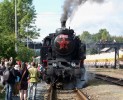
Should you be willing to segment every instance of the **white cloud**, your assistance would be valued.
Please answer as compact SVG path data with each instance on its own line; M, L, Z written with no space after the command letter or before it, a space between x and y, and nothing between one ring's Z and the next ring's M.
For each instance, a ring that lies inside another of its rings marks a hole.
M112 36L113 35L122 35L123 31L123 27L122 29L123 23L123 19L122 21L123 15L123 1L121 0L107 0L107 1L101 4L95 3L86 2L85 4L81 5L78 9L74 14L74 16L72 16L71 23L70 22L70 18L67 22L67 25L65 26L69 27L69 26L74 29L74 30L77 34L81 34L84 31L89 31L91 33L96 33L100 30L98 29L106 28ZM46 12L44 13L40 13L37 15L36 24L38 28L41 28L40 35L39 39L36 39L36 41L41 41L44 37L50 33L54 33L57 28L61 27L60 20L62 12L57 13L53 12Z
M123 31L122 28L123 22L122 18L123 16L122 12L123 14L123 1L117 2L119 0L115 1L117 0L109 0L103 3L104 4L93 3L87 2L79 7L77 11L76 11L72 17L71 23L69 18L69 21L67 22L67 26L69 26L74 29L77 34L81 34L84 31L88 31L92 33L96 33L102 28L106 28L109 32L112 35L116 35L114 34L121 35Z

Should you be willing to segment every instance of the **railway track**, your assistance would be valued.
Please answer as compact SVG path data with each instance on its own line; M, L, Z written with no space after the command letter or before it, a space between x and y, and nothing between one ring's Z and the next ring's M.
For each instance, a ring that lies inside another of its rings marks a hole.
M114 84L116 84L122 86L123 86L123 79L119 78L117 78L105 75L101 74L92 73L95 74L95 78L99 79L110 82Z
M47 99L44 100L89 100L84 94L83 92L82 94L82 91L78 89L74 90L63 90L53 89L53 87L50 87L48 91Z

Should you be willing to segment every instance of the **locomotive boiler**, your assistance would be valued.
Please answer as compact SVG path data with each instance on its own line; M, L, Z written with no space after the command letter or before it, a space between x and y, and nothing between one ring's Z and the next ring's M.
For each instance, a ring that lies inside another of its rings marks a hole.
M61 26L63 27L57 29L55 33L52 33L45 37L43 41L43 44L41 48L41 62L43 66L46 70L45 77L45 81L49 84L55 84L55 86L62 86L63 89L67 89L82 88L85 84L85 75L84 60L86 57L86 47L84 43L82 43L78 36L75 35L74 30L70 29L71 28L67 29L65 26L65 22L62 22Z

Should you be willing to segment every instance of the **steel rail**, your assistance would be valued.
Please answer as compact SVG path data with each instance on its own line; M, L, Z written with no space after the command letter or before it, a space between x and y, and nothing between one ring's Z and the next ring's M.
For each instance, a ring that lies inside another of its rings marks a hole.
M123 79L113 77L101 74L97 74L93 73L95 74L95 78L105 80L103 81L107 81L118 85L123 86Z
M50 87L48 90L48 100L53 100L53 88L51 84Z
M60 94L63 94L66 93L64 94L71 93L69 94L74 93L78 94L77 95L76 99L78 96L79 100L89 100L87 96L81 91L78 89L74 90L73 91L73 92L72 91L70 92L69 91L67 92L62 92L62 90ZM47 100L56 100L59 98L55 99L57 98L55 97L54 96L54 91L55 91L52 86L52 84L48 90L48 93ZM56 91L55 96L56 96L57 92ZM68 97L69 97L69 96L68 95ZM64 100L64 97L63 98ZM62 99L61 98L61 100L62 100Z
M84 96L86 95L81 91L77 89L78 90L74 90L78 93L77 94L81 100L90 100L86 97L88 96Z

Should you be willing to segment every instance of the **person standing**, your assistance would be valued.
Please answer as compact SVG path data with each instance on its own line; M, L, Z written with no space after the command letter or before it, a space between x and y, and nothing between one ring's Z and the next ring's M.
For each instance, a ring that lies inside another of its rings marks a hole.
M33 93L32 93L32 100L36 100L36 89L37 89L37 84L40 76L40 74L37 68L36 68L35 62L32 62L32 67L27 70L29 71L29 84L28 84L29 86L28 86L28 100L30 100L31 89ZM33 89L33 90L32 90Z
M14 68L10 66L9 62L6 62L5 65L6 69L4 70L9 70L9 77L7 81L5 83L5 87L6 91L5 100L12 100L13 87L14 87L16 76L19 74L17 73L16 72Z
M29 73L27 69L26 63L22 63L22 69L20 71L21 76L20 81L20 89L19 87L20 93L20 100L26 100L27 99L27 95L28 83L28 77Z
M45 70L42 65L43 64L38 64L38 67L37 68L40 73L40 78L42 83L42 80L44 80L44 74Z
M5 70L6 69L5 64L5 59L3 58L1 59L0 68L0 82L3 83L3 73Z
M14 89L13 93L16 97L18 93L19 95L19 89L17 88L20 80L20 75L21 77L20 73L20 69L19 65L16 64L14 68L16 72L17 74L18 72L18 76L16 76L16 78L14 88Z

